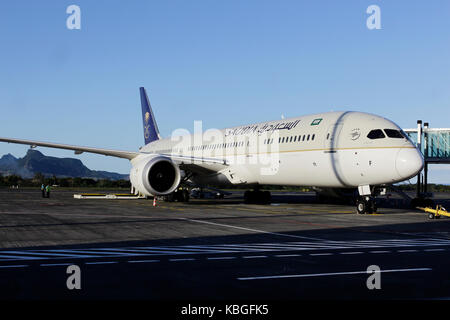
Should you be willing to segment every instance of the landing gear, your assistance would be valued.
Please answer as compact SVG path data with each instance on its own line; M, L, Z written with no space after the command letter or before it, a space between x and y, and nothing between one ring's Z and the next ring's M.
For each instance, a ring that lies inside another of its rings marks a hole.
M186 189L177 189L172 193L168 195L164 196L164 201L168 202L172 202L176 201L181 202L188 202L190 197L189 195L189 191Z
M362 196L360 197L359 197L356 203L356 209L358 214L365 214L376 213L377 211L377 206L374 198L370 196Z
M244 194L244 203L249 204L270 204L271 202L271 193L268 191L252 190L254 191L246 191Z

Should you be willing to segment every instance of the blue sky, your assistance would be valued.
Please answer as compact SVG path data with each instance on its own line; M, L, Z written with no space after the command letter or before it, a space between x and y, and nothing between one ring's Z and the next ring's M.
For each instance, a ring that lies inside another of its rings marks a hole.
M194 120L202 120L204 129L225 127L273 119L334 110L354 110L371 112L387 117L405 128L414 127L418 118L429 122L432 127L450 127L450 1L299 1L232 0L222 1L201 0L179 1L19 1L0 2L0 103L1 117L0 136L24 138L135 151L143 143L138 86L146 86L162 136L169 136L177 127L193 131ZM89 168L127 173L130 167L128 161L103 156L83 154L79 157ZM69 30L66 26L66 7L76 3L81 9L81 30ZM367 7L374 4L381 8L381 30L370 30L366 27ZM22 157L28 147L0 143L0 155L7 153ZM431 180L450 183L450 170L437 170L432 166ZM74 157L72 152L40 148L47 155Z

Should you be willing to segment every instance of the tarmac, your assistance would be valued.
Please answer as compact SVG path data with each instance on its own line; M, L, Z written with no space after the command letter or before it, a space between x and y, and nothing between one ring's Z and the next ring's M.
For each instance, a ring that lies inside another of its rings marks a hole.
M103 300L107 299L166 301L235 301L261 300L291 301L314 300L447 299L450 295L450 221L447 217L430 221L424 212L409 209L399 198L378 198L378 214L357 215L353 205L317 203L314 193L273 193L271 205L244 205L242 192L235 192L224 200L205 199L171 203L141 199L73 199L74 192L54 188L49 199L41 197L40 189L0 189L0 300ZM68 266L78 266L78 288L69 288L68 283L73 280ZM436 202L447 205L449 195L437 195Z

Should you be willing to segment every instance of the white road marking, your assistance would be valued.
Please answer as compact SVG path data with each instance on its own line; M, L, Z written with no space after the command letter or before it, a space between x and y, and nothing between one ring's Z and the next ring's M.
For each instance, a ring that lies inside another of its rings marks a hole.
M0 266L0 268L24 268L30 266L28 265L7 265L3 266Z
M363 252L342 252L339 254L344 255L350 255L363 254Z
M89 257L85 255L76 255L69 253L63 253L64 251L60 253L54 253L58 251L57 250L51 251L42 250L44 251L8 251L8 253L16 253L22 255L26 255L43 256L42 258L46 259L46 256L50 256L65 257L69 256L70 257ZM40 259L42 257L36 257L36 259Z
M311 256L326 256L333 255L333 253L318 253L314 254L308 254Z
M170 259L168 260L174 262L181 261L193 261L197 259L191 258L181 258L179 259Z
M236 257L208 257L207 260L223 260L236 259Z
M1 259L4 260L37 260L41 259L41 258L25 256L12 255L8 255L4 254L5 255L0 255L0 258L7 258L5 259ZM4 252L2 253L6 253L8 252Z
M272 279L295 278L320 277L331 276L343 276L348 275L367 274L367 270L362 271L339 272L327 273L305 274L281 275L262 276L250 277L246 277L236 278L239 280L259 280ZM432 271L432 268L413 268L409 269L402 269L380 270L379 273L405 272L431 271Z
M323 241L324 239L300 236L292 235L280 233L270 232L262 230L253 229L236 226L230 225L222 224L206 221L193 219L183 218L178 218L181 220L189 221L194 222L208 224L214 225L231 228L240 229L242 230L254 232L268 234L279 236L294 238L309 239L307 240Z
M259 255L261 256L243 256L242 258L246 259L259 258L267 258L267 256L263 255Z
M116 261L107 261L103 262L85 262L86 265L94 265L109 264L114 264L119 262Z
M70 259L99 258L103 258L111 260L115 257L120 258L124 257L132 259L131 257L158 256L165 255L180 256L206 254L204 255L220 253L229 255L233 255L237 253L244 253L265 254L270 252L283 253L278 256L288 256L294 252L313 251L308 255L322 255L317 253L323 251L336 250L333 254L340 254L345 255L374 253L372 254L404 252L436 252L448 250L445 246L449 247L450 243L441 240L437 241L426 239L393 240L389 239L383 240L345 241L291 241L275 243L254 243L232 244L199 245L177 246L163 246L127 247L62 249L36 250L0 250L0 262L20 261ZM365 252L355 251L339 252L338 250L351 250L356 249L365 250ZM417 248L408 248L413 246ZM432 247L427 250L426 247ZM387 247L392 250L388 251Z
M299 254L286 254L282 255L274 255L274 257L298 257L302 255Z
M128 263L149 263L156 262L160 262L160 260L130 260L132 261L128 261Z
M73 263L57 263L53 264L41 264L39 265L45 267L58 266L67 266L75 264Z

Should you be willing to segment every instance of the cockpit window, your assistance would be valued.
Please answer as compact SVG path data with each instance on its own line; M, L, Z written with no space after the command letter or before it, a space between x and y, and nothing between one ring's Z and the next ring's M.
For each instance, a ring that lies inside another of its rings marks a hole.
M401 138L401 139L405 138L401 133L399 130L391 129L384 129L384 130L386 134L389 138Z
M381 139L386 137L381 129L376 129L371 131L370 131L368 135L366 136L370 139Z
M401 130L400 131L404 138L408 140L409 141L414 144L410 137L405 131Z

